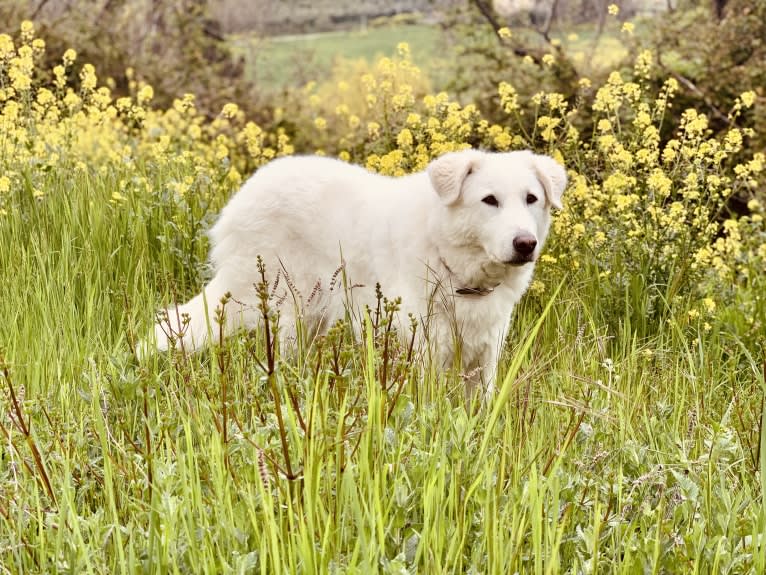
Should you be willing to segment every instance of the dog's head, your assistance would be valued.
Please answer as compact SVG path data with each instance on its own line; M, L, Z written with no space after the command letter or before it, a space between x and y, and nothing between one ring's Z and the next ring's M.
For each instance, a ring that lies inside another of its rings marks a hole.
M456 248L464 248L485 253L487 263L506 266L522 266L536 261L547 236L550 223L550 208L561 208L567 177L564 168L551 158L526 151L503 153L487 153L474 150L466 150L446 154L433 161L427 169L430 180L444 207L445 218L440 223L449 243Z

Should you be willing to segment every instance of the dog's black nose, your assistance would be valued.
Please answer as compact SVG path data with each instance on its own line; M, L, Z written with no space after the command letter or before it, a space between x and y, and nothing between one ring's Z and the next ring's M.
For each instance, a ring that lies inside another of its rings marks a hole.
M532 254L536 248L537 242L536 238L529 234L522 234L514 238L513 243L514 249L520 254L524 256L528 256Z

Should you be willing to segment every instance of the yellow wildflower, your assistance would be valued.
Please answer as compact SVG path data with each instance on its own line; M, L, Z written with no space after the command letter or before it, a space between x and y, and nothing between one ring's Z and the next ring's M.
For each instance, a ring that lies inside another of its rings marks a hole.
M756 97L756 93L751 90L744 92L740 95L740 99L744 108L748 108L752 107L755 101Z
M73 64L77 57L77 53L74 49L68 48L64 53L62 59L64 66L67 67Z
M506 113L510 113L518 109L518 95L513 86L506 82L500 82L498 89L503 109Z
M239 107L234 103L226 103L222 109L221 114L224 118L231 119L236 117L239 112Z
M610 120L606 119L600 119L597 125L597 129L601 132L607 132L611 131L612 127Z
M653 61L653 54L651 50L645 49L639 53L634 64L634 68L638 76L648 79Z
M712 314L715 310L716 309L716 305L715 301L711 298L707 297L703 299L703 305L705 309L708 314Z
M136 96L137 102L140 105L147 103L153 99L154 95L153 87L147 84L142 86Z
M397 137L397 145L401 148L410 148L413 144L413 137L411 132L408 128L403 128L399 133Z
M730 152L736 152L740 150L743 143L743 139L741 131L737 128L733 128L726 134L724 142L726 147L726 150Z
M8 58L14 53L15 49L13 41L11 37L7 34L0 34L0 61Z
M410 112L407 117L405 122L409 125L413 126L418 124L421 122L421 118L420 114Z
M378 138L380 130L380 125L376 122L368 122L367 126L368 134L370 138Z
M97 83L97 79L94 66L92 64L86 63L83 67L80 73L81 85L84 90L90 91L96 88Z
M34 28L34 23L28 20L24 20L21 24L20 28L22 41L29 42L34 36L35 31Z

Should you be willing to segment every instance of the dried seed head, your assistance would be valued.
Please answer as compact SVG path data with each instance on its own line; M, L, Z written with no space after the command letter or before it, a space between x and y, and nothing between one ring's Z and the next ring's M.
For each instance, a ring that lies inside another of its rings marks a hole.
M341 282L338 282L341 272L345 269L345 263L346 262L342 261L339 267L335 271L331 277L329 288L330 292L332 292L336 286L336 281L338 286Z
M258 469L261 480L265 487L269 487L271 478L268 468L266 464L264 452L262 449L258 449Z
M578 311L578 327L576 336L575 341L575 346L581 346L585 330L585 323L582 322L581 311Z
M271 291L269 295L269 299L273 299L275 296L280 282L282 271L281 269L278 269L277 272Z
M308 306L310 304L311 304L312 301L317 295L318 294L322 292L321 279L322 278L318 279L313 288L306 302Z

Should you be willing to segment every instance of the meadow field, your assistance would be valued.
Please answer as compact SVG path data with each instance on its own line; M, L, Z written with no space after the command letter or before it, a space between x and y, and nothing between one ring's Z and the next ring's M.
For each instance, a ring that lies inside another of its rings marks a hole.
M295 107L275 108L271 127L257 126L233 101L212 118L199 112L193 94L181 95L169 106L155 106L153 89L131 74L130 96L119 96L71 46L50 70L40 65L47 46L30 21L0 36L0 573L761 573L766 571L766 456L764 394L766 390L766 228L764 224L763 153L750 151L747 112L762 103L751 90L732 98L727 132L713 135L704 112L673 107L679 84L671 77L659 85L648 80L655 58L649 49L599 84L582 79L575 101L547 91L526 99L507 81L496 86L504 122L489 120L474 106L433 90L406 42L365 64L318 78L302 88ZM138 360L135 345L151 331L156 309L193 296L208 277L206 230L245 177L275 156L324 152L393 176L419 170L439 154L471 145L496 150L530 148L550 154L567 166L570 184L531 288L517 309L499 372L498 393L487 402L465 403L460 373L441 372L395 343L389 319L396 294L382 294L379 310L371 310L357 340L344 322L284 357L271 338L279 322L267 286L259 285L267 327L230 338L195 355L178 348ZM748 207L739 213L728 208L734 195Z
M431 77L438 77L438 68L444 65L444 57L449 51L435 26L423 24L395 25L345 31L270 37L260 37L256 35L235 37L232 42L236 52L244 57L248 74L262 89L277 91L286 87L329 75L338 59L373 61L377 58L394 53L399 42L408 42L415 60L424 64L424 72Z
M399 42L407 42L414 60L430 80L436 90L441 90L450 79L450 67L456 55L456 47L436 25L417 23L402 24L384 23L376 26L334 32L266 37L255 35L239 35L231 39L235 54L244 58L247 75L261 90L278 92L285 88L332 75L334 67L345 62L365 61L371 62L394 53ZM589 71L600 71L616 65L628 52L619 39L619 27L613 24L598 36L591 26L571 26L565 34L554 35L553 39L563 44L576 62Z

